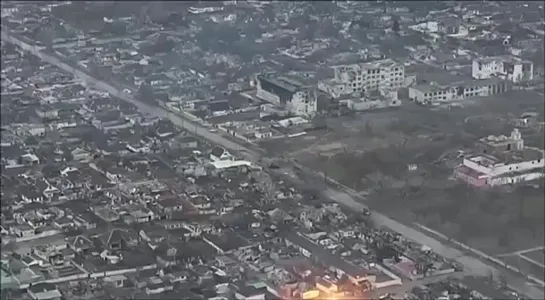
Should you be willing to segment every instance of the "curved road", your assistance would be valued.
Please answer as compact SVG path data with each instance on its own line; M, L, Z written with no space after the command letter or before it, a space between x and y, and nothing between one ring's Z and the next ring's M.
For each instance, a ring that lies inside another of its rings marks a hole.
M30 52L39 57L44 61L60 68L83 80L88 84L95 87L134 105L141 111L158 117L170 119L174 124L191 132L200 137L213 143L221 145L231 151L240 153L245 159L256 162L264 158L262 152L248 145L242 145L217 133L210 132L208 128L196 121L194 117L187 115L182 116L171 112L164 108L154 106L138 101L112 84L99 80L72 63L64 61L59 57L46 53L2 30L2 40L15 43L25 50ZM430 237L415 229L400 223L384 215L375 212L372 216L375 224L386 227L406 237L431 248L437 253L445 258L454 260L463 265L466 272L478 276L486 276L491 272L499 275L499 270L481 261L435 239ZM327 187L325 193L328 198L342 205L359 212L367 206L355 200L355 196L344 190L334 187ZM544 299L545 295L541 290L529 284L519 276L505 274L511 286L521 293L533 299ZM316 172L304 167L302 169L311 176L317 176Z

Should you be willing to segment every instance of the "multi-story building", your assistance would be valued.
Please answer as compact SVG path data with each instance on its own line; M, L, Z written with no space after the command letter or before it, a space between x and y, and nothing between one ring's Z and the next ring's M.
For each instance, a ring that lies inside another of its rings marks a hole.
M503 136L491 136L480 139L477 144L480 151L478 153L464 157L463 162L454 169L454 176L459 179L477 187L485 187L526 182L544 177L545 159L543 150L539 150L525 147L524 142L518 129L514 129L509 137Z
M474 59L472 63L472 77L476 79L486 79L494 77L501 78L516 83L534 80L533 79L534 66L532 62L512 56L507 55L503 56L499 56Z
M491 79L473 80L451 83L447 85L442 85L437 83L433 83L420 84L409 88L409 99L418 103L428 105L436 105L441 103L459 100L474 97L484 97L505 92L510 89L510 85L503 80L495 78L489 78Z
M284 107L285 110L298 116L312 116L316 114L318 108L317 105L317 93L316 88L308 85L305 85L290 78L276 74L262 74L257 76L257 97L271 103Z
M332 67L334 71L334 78L329 79L319 82L318 88L336 98L357 93L362 93L377 90L393 90L403 86L405 78L405 74L404 65L398 63L391 59L385 59L376 61L358 64L342 65Z

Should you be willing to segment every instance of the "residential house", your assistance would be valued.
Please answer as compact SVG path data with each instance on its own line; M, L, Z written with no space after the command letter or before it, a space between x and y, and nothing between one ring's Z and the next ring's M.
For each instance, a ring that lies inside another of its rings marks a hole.
M175 142L180 148L187 149L194 149L198 147L198 141L196 138L189 136L185 136L180 138Z
M77 148L71 151L71 155L74 161L85 162L89 161L92 157L92 156L90 152L80 148Z
M40 160L36 155L29 153L25 154L20 157L21 164L27 166L36 165L40 164Z
M71 249L77 253L86 254L90 253L90 252L94 247L94 245L92 241L88 238L82 235L77 235L79 236L71 237L67 238L67 247Z
M31 285L27 290L28 294L32 300L61 300L62 296L61 292L57 289L55 285L50 283L37 283L39 284Z
M68 230L75 227L76 226L73 220L67 217L62 217L64 218L60 218L53 221L53 226L59 229L66 230Z
M217 146L211 151L210 155L210 159L214 161L232 160L233 158L233 156L225 149L221 147Z
M22 200L27 203L39 203L43 202L44 199L44 195L38 191L36 187L34 187L24 186L20 191L20 195Z
M44 179L40 179L35 182L35 186L37 187L38 191L42 193L44 195L45 199L50 199L52 198L60 192L58 188L52 185L51 183Z
M122 218L124 222L128 224L139 223L146 223L151 221L155 219L156 217L155 213L142 205L131 205L126 208L127 212L123 214Z
M451 17L449 17L441 20L437 23L438 25L438 31L444 34L450 35L451 34L459 34L462 26L462 21L459 19Z
M97 237L103 245L104 249L111 250L121 250L133 247L138 243L138 236L132 232L128 230L120 229L113 229L108 232L102 234Z
M35 229L31 226L27 224L17 224L10 227L10 229L11 233L18 237L27 238L35 236Z
M43 105L36 109L36 112L38 116L42 118L47 118L49 119L53 118L57 118L59 115L59 110L54 108L53 106L49 105L45 104L47 105Z
M157 201L157 207L166 215L171 217L173 213L182 211L184 207L184 199L182 199L182 197L178 195L171 194L169 195L163 195L160 200L159 198Z
M73 218L75 225L85 230L88 230L93 229L97 227L96 217L90 212L85 212Z

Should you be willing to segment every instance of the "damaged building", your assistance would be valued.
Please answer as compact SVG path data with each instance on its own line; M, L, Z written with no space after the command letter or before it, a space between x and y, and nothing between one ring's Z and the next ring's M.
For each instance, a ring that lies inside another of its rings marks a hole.
M343 95L348 95L376 90L396 90L403 86L405 78L404 66L391 59L386 59L377 61L358 64L342 65L332 67L334 72L334 78L323 80L318 83L318 89L331 95L335 98L339 98Z
M515 83L525 82L533 80L534 67L532 62L512 56L506 55L504 56L500 56L480 58L474 59L472 63L472 77L476 79L485 79L497 77Z
M404 85L405 77L405 73L404 66L390 59L386 59L377 61L359 64L345 65L336 66L332 67L334 72L333 78L323 80L318 83L319 90L326 93L351 109L358 111L399 106L401 103L397 97L397 90Z
M291 78L274 73L269 73L267 74L261 74L256 77L257 93L258 98L282 107L288 112L298 116L312 116L316 114L318 108L317 91L315 87L308 85L306 85Z

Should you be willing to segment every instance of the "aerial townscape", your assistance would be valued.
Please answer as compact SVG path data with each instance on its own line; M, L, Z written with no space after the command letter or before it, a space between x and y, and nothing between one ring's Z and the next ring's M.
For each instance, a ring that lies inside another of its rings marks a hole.
M545 22L543 1L1 1L1 300L133 300L156 299L243 300L380 299L433 300L480 299L545 299L545 161L544 148Z

